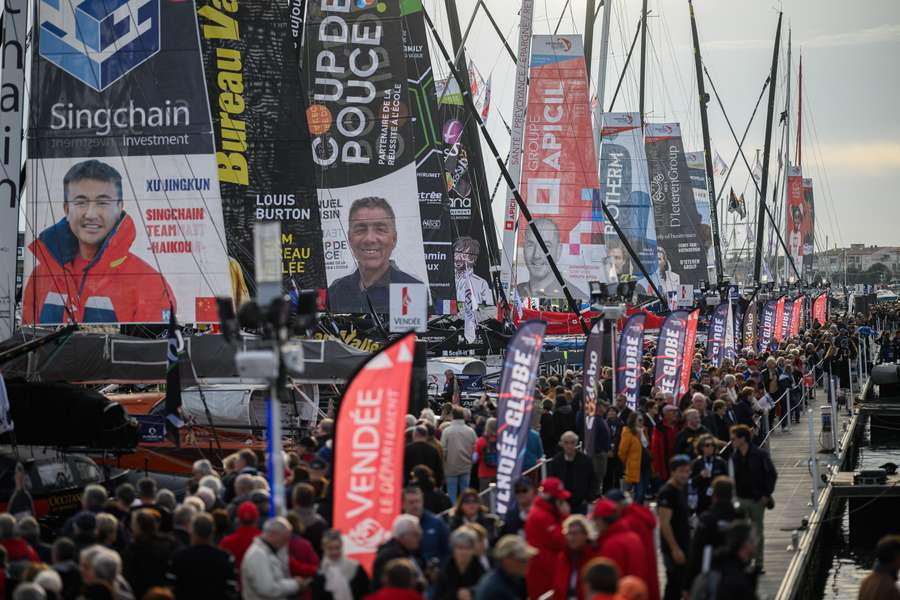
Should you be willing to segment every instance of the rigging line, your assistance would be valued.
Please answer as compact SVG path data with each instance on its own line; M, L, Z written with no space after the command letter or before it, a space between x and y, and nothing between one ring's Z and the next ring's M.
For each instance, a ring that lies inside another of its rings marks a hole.
M825 164L824 159L821 153L821 146L812 108L809 101L809 93L805 92L805 97L807 109L803 113L809 120L815 142L813 145L814 150L818 156L818 164L821 168L821 174L824 178L829 200L829 205L834 213L835 219L837 226L837 233L842 247L844 242L839 220L836 210L827 169L824 168Z
M738 152L748 170L752 173L752 169L742 148L742 141L738 142L736 133L725 110L715 85L709 73L708 69L704 65L704 71L714 93L715 97L725 119L733 138L738 145ZM789 258L791 266L798 280L802 279L799 272L793 259L790 255L786 244L779 230L776 222L768 205L764 205L764 209L770 220L778 239ZM754 177L753 179L754 185L761 196L761 191ZM757 227L761 226L758 222Z
M639 18L636 32L633 39L624 64L621 71L609 108L607 112L613 112L614 105L626 75L631 58L640 34L641 26L641 22Z
M832 201L825 184L822 166L819 162L819 158L815 152L816 142L812 142L813 148L812 155L815 168L821 183L823 213L825 217L820 225L824 229L824 222L827 220L830 231L836 244L839 240L836 223L837 217ZM805 124L807 132L814 132L809 120L811 118L810 111L808 110L802 112L803 123ZM811 142L810 138L816 136L811 134L807 138L807 144ZM841 236L840 241L843 246L843 241Z
M569 6L571 0L566 0L565 4L560 14L559 18L553 31L553 34L556 35L557 34L562 21L565 15L566 10ZM545 7L546 9L546 2Z

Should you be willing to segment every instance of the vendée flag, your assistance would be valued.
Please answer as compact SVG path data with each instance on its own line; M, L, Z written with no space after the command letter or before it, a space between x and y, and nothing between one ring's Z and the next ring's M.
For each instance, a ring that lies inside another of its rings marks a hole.
M717 367L721 364L722 352L723 346L725 342L726 327L730 304L729 302L721 302L715 309L710 319L708 333L706 352L706 357Z
M780 343L783 339L784 327L785 297L783 296L776 301L776 308L774 328L773 336L775 341Z
M411 376L416 335L411 333L386 347L366 362L351 380L343 396L336 425L334 469L342 476L334 478L334 527L343 533L344 548L348 556L360 562L370 575L378 546L389 538L393 520L400 513L403 469L405 419L408 409Z
M805 300L805 296L801 295L793 301L792 317L790 326L789 335L791 337L799 335Z
M687 393L691 374L691 365L693 360L696 340L696 336L699 319L699 308L689 314L687 322L685 337L684 349L682 357L682 366L680 376L680 395Z
M822 325L826 324L827 316L827 294L823 292L814 300L813 307L813 320Z
M632 315L628 318L622 330L617 351L616 374L616 391L625 395L627 400L627 405L631 410L636 410L639 389L641 369L641 361L646 315L642 313Z
M726 319L725 336L721 354L723 359L734 360L737 355L736 338L735 331L736 317L735 313L737 308L732 302L732 298L728 298L728 307Z
M497 413L498 417L497 439L498 457L496 499L496 511L502 518L514 503L513 484L521 475L534 398L533 394L538 373L540 357L546 326L543 321L529 321L520 326L517 332L508 345L499 389Z
M782 300L783 307L781 323L781 339L783 340L789 337L793 320L794 310L795 305L793 300L792 300L786 298Z
M587 339L584 352L583 383L584 408L583 412L585 421L584 426L585 433L584 437L585 451L588 456L593 456L594 433L598 376L602 363L604 331L603 319L598 319L594 324Z
M778 300L770 300L765 303L762 312L759 328L758 351L762 352L763 350L767 349L773 340L776 324L776 317Z
M687 311L673 311L666 319L661 328L659 334L655 359L654 380L662 392L677 395L680 389L680 385L689 315Z

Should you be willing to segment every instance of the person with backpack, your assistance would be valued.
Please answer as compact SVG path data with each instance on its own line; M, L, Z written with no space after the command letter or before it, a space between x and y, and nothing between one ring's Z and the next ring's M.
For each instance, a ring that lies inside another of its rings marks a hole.
M477 471L479 483L479 491L483 491L487 489L490 483L496 480L498 462L499 462L497 443L497 418L488 418L485 424L484 434L477 440L474 451L473 461L477 463Z
M734 449L731 459L733 466L735 490L739 505L757 529L756 566L760 573L764 573L763 555L764 541L764 510L774 508L774 501L772 497L777 479L777 472L769 454L752 443L752 431L744 425L736 425L731 428L731 439Z

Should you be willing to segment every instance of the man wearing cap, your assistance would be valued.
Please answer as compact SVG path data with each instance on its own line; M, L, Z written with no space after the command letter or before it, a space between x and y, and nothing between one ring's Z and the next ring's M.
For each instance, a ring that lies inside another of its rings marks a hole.
M611 559L616 564L622 576L633 575L646 582L650 580L650 569L646 562L646 555L639 536L631 528L627 521L621 518L620 510L616 503L608 499L601 499L595 505L592 512L592 517L598 532L597 547L597 555Z
M239 574L244 556L253 541L261 532L258 527L259 517L259 512L255 504L250 501L245 501L238 508L237 513L238 527L233 533L224 537L219 544L220 548L230 553L234 558L236 569Z
M541 562L538 550L526 543L521 537L513 535L504 535L496 544L493 554L497 566L483 577L476 589L475 600L519 600L525 596L526 592L525 578L531 564ZM545 562L541 567L552 576L552 572Z
M553 587L553 572L546 566L555 564L558 553L565 548L565 537L562 531L562 521L571 513L568 501L571 495L564 487L562 481L555 477L549 477L541 482L540 494L535 500L525 524L525 533L526 541L537 549L537 557L529 564L526 579L529 599L534 600Z
M687 487L690 476L691 460L687 455L679 454L671 458L669 466L670 477L667 482L661 489L658 496L658 510L662 551L666 572L665 600L680 600L682 596L690 540L689 509L687 499Z

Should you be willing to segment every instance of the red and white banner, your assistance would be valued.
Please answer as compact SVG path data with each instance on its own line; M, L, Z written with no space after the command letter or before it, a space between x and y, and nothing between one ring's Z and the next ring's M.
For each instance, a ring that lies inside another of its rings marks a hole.
M401 511L401 498L403 474L405 420L408 409L413 358L416 339L415 334L408 334L385 348L366 362L352 379L343 395L336 424L334 477L334 527L342 532L345 552L349 557L359 561L370 574L378 546L389 538L393 520Z
M823 293L815 299L813 306L813 321L823 325L827 322L827 293Z
M574 35L535 35L532 42L527 120L524 135L521 191L541 235L550 249L572 295L583 300L589 299L589 281L608 281L603 212L594 204L594 190L598 189L597 160L593 140L587 78L581 37ZM562 290L527 224L520 222L516 279L520 296L563 298Z
M789 335L791 337L799 335L801 325L802 315L804 307L805 296L801 295L793 301L794 303Z
M680 394L683 395L688 391L690 381L692 364L694 357L697 330L700 310L698 309L691 312L688 316L685 337L684 351L682 359L682 367L680 377Z
M777 300L775 317L774 330L773 336L775 341L780 343L783 339L785 331L784 330L784 325L783 321L784 317L785 297L783 296Z
M804 252L803 235L804 211L803 192L803 180L800 168L796 166L790 166L788 170L787 187L787 207L786 214L787 244L791 256L797 269L802 271L802 257Z

